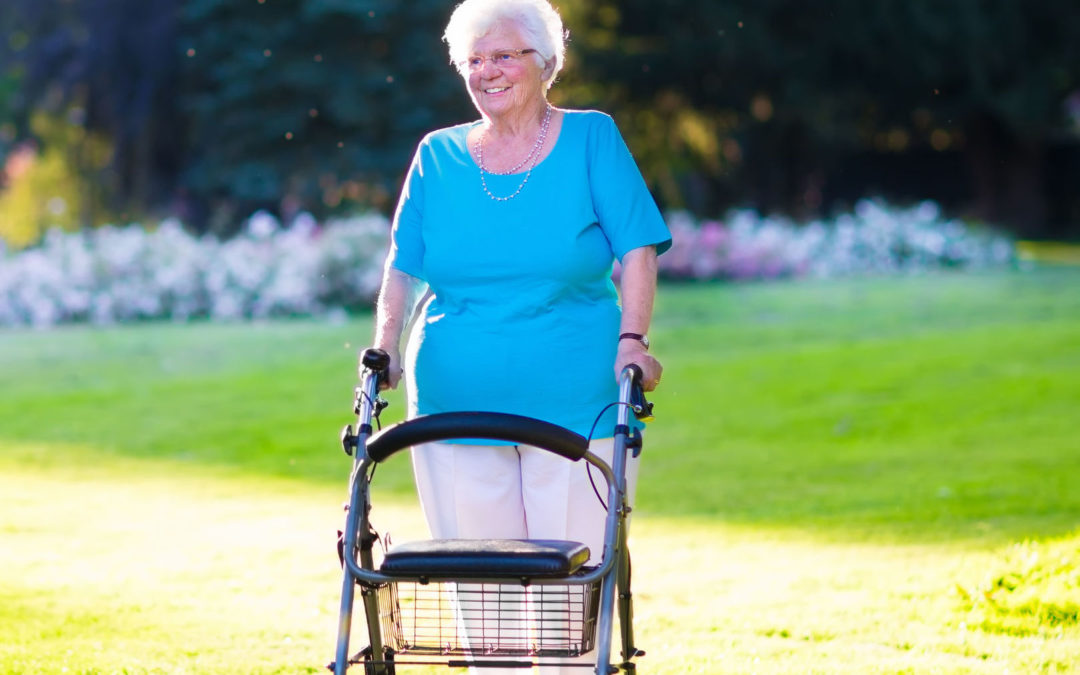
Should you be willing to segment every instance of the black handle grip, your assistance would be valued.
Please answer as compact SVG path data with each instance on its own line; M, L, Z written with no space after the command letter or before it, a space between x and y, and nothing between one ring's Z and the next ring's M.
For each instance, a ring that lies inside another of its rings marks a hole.
M379 383L385 383L388 379L388 371L390 360L389 354L385 350L374 348L367 348L362 352L360 362L364 368L377 374Z
M653 404L647 400L642 386L643 372L641 368L636 364L629 364L626 368L631 374L631 381L630 398L629 403L634 414L637 419L644 422L653 420Z
M586 438L561 426L528 417L503 413L483 412L436 413L419 417L390 426L370 438L366 445L367 455L377 462L381 462L400 450L423 443L446 440L474 438L509 441L539 447L574 461L581 459L588 449L588 442Z

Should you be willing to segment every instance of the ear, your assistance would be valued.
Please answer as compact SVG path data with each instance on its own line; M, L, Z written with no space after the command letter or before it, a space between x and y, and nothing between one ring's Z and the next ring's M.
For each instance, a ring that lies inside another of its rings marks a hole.
M550 59L544 59L544 66L542 72L541 79L545 81L550 78L554 70L556 61L554 56Z

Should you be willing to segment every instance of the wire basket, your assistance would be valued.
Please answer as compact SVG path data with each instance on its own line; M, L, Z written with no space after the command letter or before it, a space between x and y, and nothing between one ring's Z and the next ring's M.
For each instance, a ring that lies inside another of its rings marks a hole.
M378 588L381 629L384 643L397 652L434 655L573 657L594 649L601 582L573 585L533 585L450 582L438 583L394 582Z

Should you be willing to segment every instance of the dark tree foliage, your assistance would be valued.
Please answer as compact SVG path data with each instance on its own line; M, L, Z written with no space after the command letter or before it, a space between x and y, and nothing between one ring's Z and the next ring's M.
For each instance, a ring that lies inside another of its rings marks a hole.
M575 46L580 79L595 82L597 104L620 111L630 121L660 110L671 120L686 108L700 112L728 142L717 149L686 147L679 178L662 191L668 201L706 211L737 202L797 214L820 209L822 199L874 190L913 189L949 196L933 183L939 177L964 185L961 194L976 213L1037 229L1046 209L1043 179L1047 148L1060 143L1067 125L1062 101L1080 88L1080 11L1073 0L875 0L831 0L822 4L788 0L672 0L662 5L646 0L574 2L578 36ZM633 141L650 163L650 176L662 175L670 161L671 136L656 137L647 127ZM867 184L866 168L906 164L908 169L888 175L888 184ZM594 39L609 31L611 40Z
M184 5L184 36L180 48L184 55L184 110L190 122L188 143L191 152L183 184L212 207L211 214L225 224L259 206L287 212L301 207L325 214L342 204L366 204L387 210L420 136L430 130L474 116L457 72L450 67L441 35L451 7L445 2L377 0L189 0Z
M15 47L21 47L23 41L27 39L24 34L19 36L11 29L14 25L14 9L12 5L0 2L0 167L2 167L9 147L15 137L14 118L14 104L20 87L21 77L13 64Z
M1014 225L1025 234L1052 235L1054 223L1080 222L1080 141L1065 111L1065 99L1080 100L1080 13L1074 0L831 0L820 4L793 0L558 0L571 35L568 65L551 95L570 107L598 107L615 114L661 204L711 215L738 204L800 216L816 215L865 195L938 199L958 210ZM459 77L449 65L441 35L454 2L437 0L0 0L0 151L30 134L29 115L34 109L52 111L111 140L113 161L90 177L115 197L116 211L176 213L195 226L226 232L258 207L285 215L306 208L321 216L362 206L389 210L416 141L428 130L476 117Z
M16 6L11 3L0 3L0 170L3 167L8 153L17 136L17 127L15 123L17 102L21 96L22 82L22 71L16 60L15 53L25 46L29 39L28 32L16 30ZM4 177L0 172L0 188Z
M114 157L103 178L120 204L134 216L147 211L176 212L193 225L228 232L257 207L285 214L306 208L322 216L344 207L373 206L387 210L418 139L427 131L474 115L456 72L449 66L441 35L452 6L442 1L337 0L8 0L0 10L4 34L29 36L28 43L0 67L0 109L10 103L19 138L29 136L29 112L46 108L107 136L115 145ZM18 96L4 93L18 71ZM10 53L5 40L0 56Z
M20 42L20 49L11 55L14 66L5 70L20 73L20 90L12 113L25 136L28 116L34 108L44 108L65 116L90 130L103 132L114 145L113 160L104 178L119 203L142 209L162 201L171 191L180 149L175 101L177 68L175 53L178 0L7 0L8 36Z

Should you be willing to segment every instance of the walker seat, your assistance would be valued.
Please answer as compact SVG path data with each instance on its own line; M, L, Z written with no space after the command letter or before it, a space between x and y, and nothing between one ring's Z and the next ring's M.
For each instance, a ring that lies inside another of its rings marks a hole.
M466 578L473 579L531 579L567 577L577 572L590 558L590 549L580 542L555 540L467 539L444 539L415 541L396 545L387 552L379 571L385 575L429 579Z

